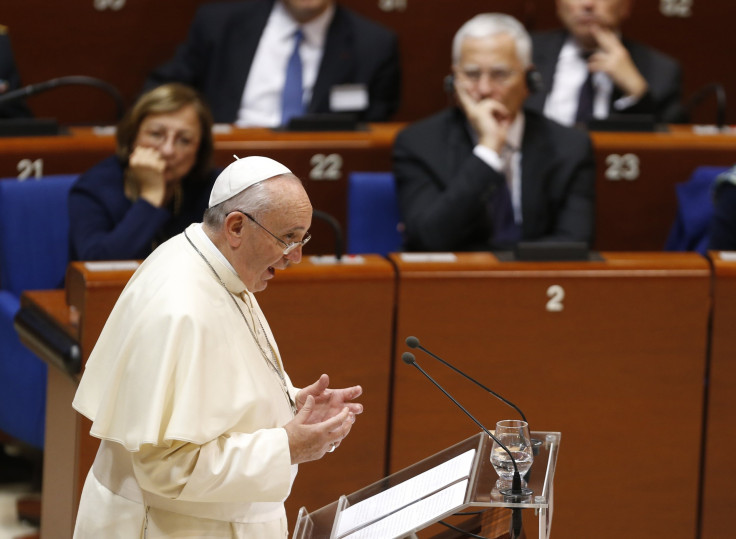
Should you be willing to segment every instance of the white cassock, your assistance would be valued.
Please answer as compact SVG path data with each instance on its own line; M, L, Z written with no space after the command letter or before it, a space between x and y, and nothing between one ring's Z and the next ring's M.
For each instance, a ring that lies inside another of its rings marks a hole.
M225 260L217 257L213 246L194 225L157 248L138 269L121 294L88 361L72 406L93 421L91 434L102 440L94 465L87 478L78 511L75 538L186 537L286 537L287 529L284 505L298 468L291 464L287 433L282 427L294 417L282 383L249 330L243 317L258 316L274 352L272 356L284 372L274 339L257 302ZM283 372L290 397L295 398L296 390Z

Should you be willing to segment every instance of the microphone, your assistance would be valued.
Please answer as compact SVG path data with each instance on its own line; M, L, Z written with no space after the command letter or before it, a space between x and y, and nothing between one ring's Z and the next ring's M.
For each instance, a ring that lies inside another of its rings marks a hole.
M700 105L709 94L714 93L716 100L716 124L718 128L723 128L726 124L726 114L727 102L726 93L723 85L714 82L703 86L692 95L684 107L684 114L688 120L694 108Z
M337 219L328 213L317 209L313 209L313 216L324 221L332 228L335 239L335 257L337 261L340 261L344 252L344 241L341 227Z
M401 356L401 360L408 365L412 365L428 379L438 389L459 408L495 442L507 453L514 467L514 475L511 481L511 490L508 495L513 496L524 496L531 493L532 491L521 489L521 475L516 464L516 460L507 447L497 438L461 404L451 395L433 378L421 367L414 356L411 352L404 352ZM520 508L516 507L511 509L511 539L517 539L521 534L522 521Z
M512 480L512 485L509 496L522 496L527 495L530 491L522 489L521 482L521 478L516 461L509 449L499 440L478 420L417 363L414 354L405 351L402 355L402 360L408 365L413 365L421 373L459 408L474 422L507 453L514 467L514 472ZM510 531L512 539L520 537L522 525L521 508L512 508L511 530Z
M119 91L111 84L99 79L88 76L64 76L43 82L29 85L10 91L0 95L0 104L17 100L33 95L45 92L58 87L70 85L81 85L92 86L101 89L110 95L115 100L118 121L123 116L124 110L124 101Z
M425 348L420 344L419 339L413 336L410 336L405 339L405 343L411 348L419 349L431 357L439 361L443 364L472 382L480 387L517 411L523 420L528 423L527 419L521 409L516 405L484 385L464 372Z
M512 481L512 494L520 495L523 494L521 486L521 479L515 459L509 449L499 440L478 420L437 382L417 363L414 354L405 351L402 355L402 360L408 365L412 365L417 368L420 372L458 407L507 453L514 467L514 473Z

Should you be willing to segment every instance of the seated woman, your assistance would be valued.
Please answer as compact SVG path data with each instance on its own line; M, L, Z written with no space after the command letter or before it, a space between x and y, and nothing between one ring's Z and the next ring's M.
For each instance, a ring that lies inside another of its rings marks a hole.
M196 91L182 84L168 84L156 88L142 95L117 126L117 154L103 161L81 175L71 190L69 198L70 226L70 255L72 260L103 260L144 259L159 244L184 230L189 224L202 220L212 186L219 171L212 168L211 161L213 151L212 116L207 106Z

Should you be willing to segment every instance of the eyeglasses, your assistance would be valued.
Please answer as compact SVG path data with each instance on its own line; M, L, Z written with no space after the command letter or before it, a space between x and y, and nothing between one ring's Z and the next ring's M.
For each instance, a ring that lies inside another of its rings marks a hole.
M163 145L170 136L173 136L173 145L180 150L186 150L195 147L199 144L199 137L190 133L182 133L176 132L172 134L166 128L156 127L144 127L141 128L139 135L142 140L152 145L158 146Z
M480 81L483 74L487 75L491 82L501 85L505 85L509 83L517 71L505 68L492 68L486 71L473 67L461 68L459 70L462 75L472 83L477 83Z
M287 243L267 229L267 228L260 224L257 220L247 213L240 210L234 210L244 215L284 246L283 256L287 256L297 248L297 247L306 245L311 240L311 234L307 233L305 237L300 241Z

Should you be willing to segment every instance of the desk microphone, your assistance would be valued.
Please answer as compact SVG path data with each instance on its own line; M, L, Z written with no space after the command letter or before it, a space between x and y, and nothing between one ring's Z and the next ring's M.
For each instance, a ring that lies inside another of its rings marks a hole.
M28 85L18 89L12 90L0 95L0 103L10 102L41 93L63 86L72 85L82 85L95 87L104 91L110 95L115 102L116 108L117 119L122 118L124 111L124 101L118 89L113 85L95 77L85 76L64 76L39 83Z
M521 485L521 478L516 461L509 449L499 440L478 420L435 380L417 363L414 354L405 351L402 355L402 360L408 365L412 365L456 405L467 416L474 422L507 453L514 467L514 472L512 480L512 485L509 495L514 496L523 496L525 493ZM520 537L522 525L521 510L518 508L512 508L511 530L510 531L512 539Z
M338 262L341 260L344 252L344 243L342 229L337 219L328 213L317 209L313 209L313 216L326 222L332 230L335 238L335 257Z
M693 109L697 107L710 93L714 94L716 101L716 124L718 128L723 128L726 124L726 119L727 101L726 92L722 84L718 83L711 83L702 87L693 94L683 108L685 119L689 121Z
M528 423L528 422L524 414L518 406L487 387L461 370L451 364L425 348L420 344L419 339L413 336L410 336L405 339L405 343L411 348L417 348L419 349L431 357L439 361L443 364L472 382L480 387L517 411L523 420Z

